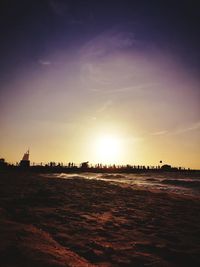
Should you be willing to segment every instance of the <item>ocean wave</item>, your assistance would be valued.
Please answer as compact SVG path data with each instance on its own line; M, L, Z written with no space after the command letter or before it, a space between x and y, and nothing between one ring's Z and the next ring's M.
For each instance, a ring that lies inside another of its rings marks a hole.
M97 178L110 179L124 179L127 177L125 175L117 174L103 174L101 175Z
M200 181L190 181L192 180L188 181L182 180L170 179L166 179L162 181L162 183L167 184L186 187L196 188L200 189Z
M70 179L83 179L87 178L86 176L75 174L58 173L52 173L54 174L50 173L52 174L41 174L41 176L49 178L55 178Z

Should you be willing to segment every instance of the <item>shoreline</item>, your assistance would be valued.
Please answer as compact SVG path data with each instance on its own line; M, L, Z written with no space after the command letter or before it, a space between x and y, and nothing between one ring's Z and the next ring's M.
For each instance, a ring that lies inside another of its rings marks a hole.
M8 166L4 166L0 168L0 173L3 172L22 172L43 173L68 173L66 174L75 173L110 173L117 174L115 173L131 174L140 173L138 174L153 173L182 173L195 174L200 175L200 170L198 169L183 169L173 168L169 169L155 168L151 168L149 169L145 167L146 168L92 168L86 168L76 167L72 168L56 166L57 167L41 166L35 166L23 167L10 165Z

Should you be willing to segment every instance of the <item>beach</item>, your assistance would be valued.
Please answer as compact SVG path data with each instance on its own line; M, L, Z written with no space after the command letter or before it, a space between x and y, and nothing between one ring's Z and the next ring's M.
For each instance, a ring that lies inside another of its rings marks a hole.
M128 266L132 267L149 266L173 267L178 266L200 266L200 198L196 196L178 194L156 190L150 190L146 187L136 187L123 184L116 184L101 180L85 179L78 176L66 179L57 178L51 174L47 177L32 172L0 171L0 235L1 239L0 248L0 266L5 267L33 267L96 266Z

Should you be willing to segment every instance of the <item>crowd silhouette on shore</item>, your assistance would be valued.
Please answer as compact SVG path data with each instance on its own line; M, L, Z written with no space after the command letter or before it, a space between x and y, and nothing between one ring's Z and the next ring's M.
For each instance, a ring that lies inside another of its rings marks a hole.
M25 170L23 169L41 172L75 172L117 172L130 172L128 173L137 172L145 172L152 171L156 172L169 171L191 171L188 167L188 169L180 167L173 167L167 164L160 164L156 166L134 165L126 164L128 165L106 164L98 163L93 165L86 161L79 164L75 164L74 162L70 162L65 164L61 162L56 163L52 161L48 163L30 163L29 156L29 151L27 151L20 162L15 164L10 164L6 162L2 157L0 160L0 169L2 169ZM162 161L159 162L162 163Z

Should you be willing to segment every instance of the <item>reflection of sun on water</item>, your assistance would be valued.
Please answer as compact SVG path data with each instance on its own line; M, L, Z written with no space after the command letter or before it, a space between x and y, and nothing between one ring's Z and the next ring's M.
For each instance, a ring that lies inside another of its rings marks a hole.
M121 156L122 150L121 139L116 136L109 135L105 135L98 138L95 143L95 150L96 158L99 162L104 163L108 163L106 164L113 163L119 163Z

